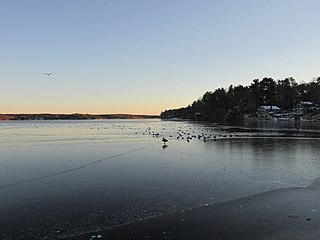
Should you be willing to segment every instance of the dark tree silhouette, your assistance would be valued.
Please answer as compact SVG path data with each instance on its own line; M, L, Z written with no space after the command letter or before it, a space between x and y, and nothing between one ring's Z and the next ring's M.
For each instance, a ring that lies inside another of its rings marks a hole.
M160 114L162 118L170 118L174 117L192 119L198 119L214 121L235 120L240 120L243 114L254 114L259 106L264 105L274 105L279 107L285 111L291 111L302 101L311 101L315 104L320 104L320 77L315 78L311 82L298 84L294 78L290 77L276 81L270 77L266 77L261 80L255 78L249 86L237 85L239 86L230 85L228 89L219 88L214 91L208 91L200 98L187 107L178 109L166 110Z

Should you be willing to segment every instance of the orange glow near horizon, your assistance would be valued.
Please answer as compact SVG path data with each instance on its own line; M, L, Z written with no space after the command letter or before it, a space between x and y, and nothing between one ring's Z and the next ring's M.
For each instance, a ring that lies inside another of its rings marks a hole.
M113 108L108 107L100 109L92 107L91 110L83 109L79 107L69 108L62 107L48 108L24 107L8 109L1 109L0 114L47 114L45 113L52 114L73 114L77 113L82 114L97 114L95 115L104 114L121 114L144 115L160 115L163 110L176 108L176 107L155 106L157 107L149 106L144 108L140 110L132 108L121 108L111 107ZM178 106L177 108L183 107L185 106Z

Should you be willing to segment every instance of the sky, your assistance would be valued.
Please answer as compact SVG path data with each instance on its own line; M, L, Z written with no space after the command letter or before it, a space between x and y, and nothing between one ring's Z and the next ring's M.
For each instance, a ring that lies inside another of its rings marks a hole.
M109 113L158 114L166 109L179 108L191 104L207 91L213 91L217 88L233 85L249 85L255 78L271 77L277 80L292 76L299 82L307 82L319 76L320 36L319 26L320 20L320 1L316 0L218 0L58 0L0 0L0 113ZM53 72L49 77L45 72Z

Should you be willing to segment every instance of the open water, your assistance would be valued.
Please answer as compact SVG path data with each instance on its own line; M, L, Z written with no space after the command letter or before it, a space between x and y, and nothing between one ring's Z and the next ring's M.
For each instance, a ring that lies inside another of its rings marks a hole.
M144 120L91 120L89 121L22 121L0 122L0 239L60 239L86 232L97 231L176 211L180 211L234 199L274 189L308 185L320 174L320 140L317 128L296 129L276 126L259 128L228 126L178 121ZM162 142L162 136L169 140L165 146Z

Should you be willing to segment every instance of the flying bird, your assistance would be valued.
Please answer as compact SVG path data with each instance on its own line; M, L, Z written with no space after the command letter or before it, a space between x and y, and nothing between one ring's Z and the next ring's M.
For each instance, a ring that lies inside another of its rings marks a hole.
M44 73L48 76L49 76L53 73L49 72L51 73Z

